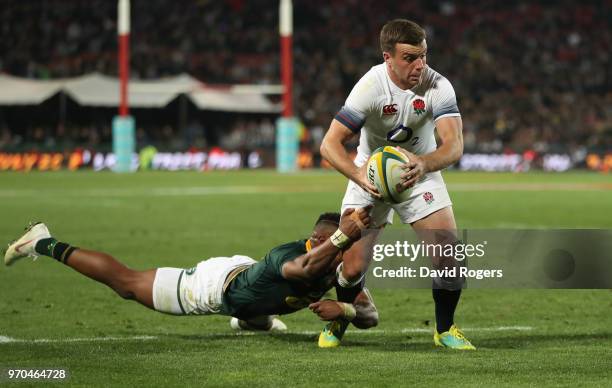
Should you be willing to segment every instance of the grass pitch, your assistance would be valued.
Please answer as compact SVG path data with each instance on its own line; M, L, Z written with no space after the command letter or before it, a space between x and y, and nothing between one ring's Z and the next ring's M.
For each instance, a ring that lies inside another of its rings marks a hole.
M465 290L457 312L456 320L479 350L468 353L434 349L432 338L433 303L428 290L372 290L381 318L379 326L371 331L349 331L340 349L318 349L315 341L322 324L307 310L283 318L291 331L281 335L249 334L237 335L230 330L227 317L173 317L160 314L115 296L112 291L45 257L33 263L27 259L10 268L0 268L0 368L64 368L70 371L70 385L215 386L404 386L413 385L496 386L602 386L612 384L612 293L608 290ZM89 172L35 173L0 173L0 243L16 238L29 220L45 220L55 236L72 244L111 253L130 266L143 269L161 266L189 267L204 258L242 253L257 258L275 245L306 236L319 212L338 209L347 181L336 173L316 172L282 176L266 171L201 173L186 172L121 175ZM546 174L449 173L445 173L460 228L612 228L612 187L609 176L586 173Z

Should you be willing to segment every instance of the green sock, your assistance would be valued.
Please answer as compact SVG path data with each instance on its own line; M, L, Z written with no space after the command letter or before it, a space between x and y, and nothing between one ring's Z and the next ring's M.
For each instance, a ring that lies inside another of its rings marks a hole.
M55 239L51 237L39 240L35 246L35 251L39 254L54 258L55 259L66 264L69 257L76 248L66 243L59 242Z
M36 243L35 247L35 251L40 254L46 256L53 257L53 251L58 241L51 237L49 238L45 238L41 239Z

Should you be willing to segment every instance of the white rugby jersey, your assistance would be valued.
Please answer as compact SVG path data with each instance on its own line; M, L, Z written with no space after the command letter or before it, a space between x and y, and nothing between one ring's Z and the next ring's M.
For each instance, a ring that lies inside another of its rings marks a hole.
M385 63L372 67L355 85L342 108L334 118L356 133L361 130L357 156L354 162L358 166L363 165L376 148L387 145L400 146L417 155L433 152L437 147L434 134L435 121L443 117L460 116L453 87L447 79L428 66L423 70L420 83L411 90L403 90L393 83L389 77Z

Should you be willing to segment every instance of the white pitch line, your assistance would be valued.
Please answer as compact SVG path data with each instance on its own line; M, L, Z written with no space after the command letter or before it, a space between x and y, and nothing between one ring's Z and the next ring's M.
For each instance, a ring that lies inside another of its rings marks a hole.
M220 195L239 195L262 194L288 194L306 192L310 193L317 192L334 192L338 191L325 187L311 186L294 188L288 187L266 186L215 186L207 187L198 186L194 187L154 187L138 189L127 188L109 189L93 189L57 190L51 189L45 190L45 197L64 197L68 196L113 198L138 197L180 197L197 196ZM41 195L37 190L20 189L0 189L0 197L29 197Z
M219 186L217 187L153 187L146 189L92 189L56 190L50 189L45 191L45 196L67 196L74 195L90 197L138 197L161 196L192 196L215 195L242 194L253 194L275 192L286 192L280 189L252 186ZM0 197L12 197L35 196L40 194L38 190L5 189L0 191Z
M608 191L612 190L612 185L608 183L556 183L550 182L546 183L512 182L504 183L450 183L447 185L449 192L458 191L462 192L485 191Z
M117 341L128 341L151 340L159 338L155 336L141 336L119 337L115 337L111 336L107 337L63 338L55 339L30 339L32 340L24 339L19 339L6 336L0 336L0 344L7 343L63 343L86 342L94 342Z
M87 342L124 341L155 340L163 338L159 336L155 336L103 337L68 338L50 339L19 339L6 336L0 336L0 344L13 343L27 343L31 344L46 343L64 343ZM353 335L396 334L421 333L431 333L433 329L423 328L404 328L399 330L370 329L366 330L348 330L346 334ZM463 331L468 332L491 332L514 331L530 331L536 328L529 326L500 326L498 327L464 328ZM282 332L272 332L276 334L318 335L321 331L295 331L290 330ZM197 337L225 337L233 333L221 332L223 333L199 333ZM260 334L268 334L268 332L237 331L232 334L239 336L248 336Z
M372 329L362 330L347 330L347 334L395 334L418 333L432 333L434 329L422 328L403 328L405 329L395 330ZM476 327L474 328L466 327L468 328L462 328L462 331L467 332L476 332L481 331L490 332L513 331L530 331L535 329L529 326L500 326L498 327L486 327L480 328ZM320 333L320 331L287 331L287 333L294 334L314 335Z
M122 188L76 189L45 189L45 197L61 196L98 197L156 197L226 195L273 194L308 192L336 192L344 190L344 185L336 187L318 186L298 186L294 187L288 186L236 186L227 185L223 186L196 186L172 187ZM495 191L612 191L612 185L604 183L477 183L451 183L447 185L450 192ZM0 197L26 197L39 196L41 191L32 189L0 189Z

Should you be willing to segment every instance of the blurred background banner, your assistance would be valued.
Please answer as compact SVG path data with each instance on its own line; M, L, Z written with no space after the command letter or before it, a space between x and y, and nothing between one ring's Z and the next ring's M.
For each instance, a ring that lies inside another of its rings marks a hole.
M292 115L299 120L298 168L323 167L318 148L330 122L357 80L382 58L377 42L379 29L389 18L408 17L423 25L428 35L428 64L450 80L455 89L464 125L465 154L455 169L485 171L510 171L587 169L607 172L612 166L612 68L610 62L612 8L608 2L535 2L516 0L495 4L475 2L418 1L399 4L385 1L340 2L294 1L289 41L286 34L279 40L280 1L189 1L178 4L159 0L131 0L129 88L127 94L135 124L135 153L151 146L161 153L222 152L261 156L259 166L276 168L276 121L291 102ZM119 106L117 52L117 2L100 0L56 2L5 0L0 11L0 152L1 167L26 155L60 155L67 161L74 152L112 153L112 120ZM283 73L281 48L291 42L291 77ZM291 98L283 97L285 79L292 79ZM21 164L10 163L10 171ZM356 140L346 145L353 150Z

